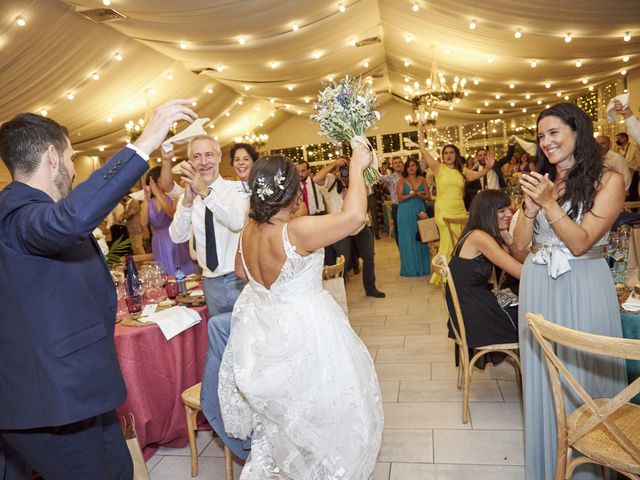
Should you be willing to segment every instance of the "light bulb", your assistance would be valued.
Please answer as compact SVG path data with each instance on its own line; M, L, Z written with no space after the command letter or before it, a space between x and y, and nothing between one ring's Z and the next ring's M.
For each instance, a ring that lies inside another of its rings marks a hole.
M181 42L180 44L180 48L184 50L188 48L188 46L186 42Z
M517 29L514 34L514 35L516 39L520 39L522 37L522 33L520 29Z
M531 96L530 94L526 94L525 97L528 101L531 97Z
M410 67L411 63L409 60L405 60L404 62L404 66L406 67Z
M273 60L270 64L270 65L272 69L276 69L278 66L278 62L274 61Z
M289 91L293 91L294 87L293 85L288 85L287 88Z
M630 56L626 55L622 57L622 61L624 62L628 62L629 61L629 57Z
M413 39L412 35L408 34L407 34L404 36L405 42L410 43L411 43Z
M244 45L246 42L246 40L244 36L240 36L238 39L238 43L241 45Z
M505 110L501 109L497 112L501 115L505 112L503 111Z
M551 88L551 83L549 82L545 82L544 86L548 89L549 88Z
M219 72L223 72L224 68L225 67L221 64L219 64L216 68L217 71Z
M117 61L121 61L123 60L123 56L119 53L117 51L114 55L115 60Z
M48 114L48 113L47 109L41 109L40 113L41 115L46 117Z
M291 26L291 29L294 31L298 31L300 27L299 26L297 23L293 23Z
M111 4L111 1L109 0L103 0L103 5L108 6L112 5Z
M445 49L444 47L444 53L447 55L449 55L451 51L450 48L446 47Z
M477 25L476 21L474 20L473 20L468 24L469 29L473 30L476 29Z
M527 112L527 108L522 108L522 112L525 113Z
M352 38L348 40L349 45L353 47L355 47L357 42L354 38Z
M631 37L630 32L625 32L623 39L626 43L627 42L631 40Z
M490 103L489 101L485 101L484 104L485 107L487 107L491 104Z
M420 5L416 2L415 2L412 7L413 12L418 12L420 9Z
M73 93L70 92L66 94L66 98L71 101L74 100L75 97Z
M494 57L490 55L487 58L487 62L489 63L493 63L494 59Z
M530 63L531 68L536 68L537 66L537 61L533 60Z
M107 117L106 121L108 122L106 123L112 123L113 121L112 117Z
M509 82L509 87L510 89L514 89L515 87L515 83L511 82L510 84Z
M104 152L105 148L104 146L100 146L99 148L98 146L98 150L101 152Z
M577 60L575 63L575 65L578 69L579 68L582 66L582 62L581 60Z
M582 81L582 83L586 85L588 83L588 79L587 78L583 78Z
M173 77L172 73L167 73L166 78L168 79L166 80L172 81L174 79L174 75Z
M623 75L623 76L627 74L627 70L625 69L624 68L621 72L620 71L621 75Z
M479 114L481 113L481 109L476 109L476 113Z
M542 104L542 100L540 99L539 98L536 102L538 105Z
M474 79L473 82L473 84L477 86L480 82L479 81L478 79Z
M515 102L513 101L511 101L510 104L511 107L515 107Z
M496 94L495 96L496 100L500 100L501 96L500 94Z
M96 72L94 72L91 77L92 79L97 81L98 80L100 79L100 75Z
M565 35L564 40L565 43L570 43L572 40L572 35L570 32Z
M344 13L346 10L346 8L344 4L339 2L338 7L339 12Z
M364 68L368 68L369 67L369 63L365 61L366 62L362 62L364 63L362 64Z
M244 85L243 87L244 91L248 91L247 92L251 89L251 86L247 85Z
M207 90L208 95L209 94L213 94L214 91L213 88L209 87Z
M21 27L23 27L26 25L26 21L22 16L18 16L16 19L16 24Z
M312 57L316 59L317 59L321 58L322 54L320 51L316 51L312 53Z

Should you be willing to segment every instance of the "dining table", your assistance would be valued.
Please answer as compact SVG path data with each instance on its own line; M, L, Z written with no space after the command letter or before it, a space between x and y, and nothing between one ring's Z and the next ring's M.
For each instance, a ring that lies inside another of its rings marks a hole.
M181 400L181 393L202 380L208 343L207 338L207 326L208 314L206 306L192 307L201 317L200 322L168 340L156 324L137 326L126 326L120 323L116 324L115 333L115 347L127 391L126 401L116 410L119 416L128 418L132 413L136 431L137 438L146 461L152 456L160 446L179 448L188 444L188 434L184 407ZM206 420L202 416L199 425L203 428L207 428Z

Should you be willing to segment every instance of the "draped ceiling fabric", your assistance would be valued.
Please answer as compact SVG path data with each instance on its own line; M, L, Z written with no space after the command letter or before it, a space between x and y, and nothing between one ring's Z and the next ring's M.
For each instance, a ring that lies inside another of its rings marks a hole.
M124 123L144 116L148 105L156 105L169 98L189 98L197 101L196 112L212 119L209 130L224 146L246 132L267 133L293 115L309 115L316 92L332 76L337 80L346 74L371 78L382 103L389 101L405 102L406 88L428 79L434 54L450 85L454 75L467 78L469 94L452 112L458 117L474 119L495 118L501 108L505 115L521 113L523 107L539 112L538 98L545 104L559 100L556 94L573 95L620 76L623 69L630 71L640 66L640 0L615 1L593 0L541 0L531 3L507 0L484 2L465 0L343 0L345 13L338 11L338 1L302 0L112 0L110 7L127 18L97 23L82 17L81 11L105 8L101 0L2 0L0 7L0 122L21 111L47 111L48 115L68 127L75 150L84 155L106 155L118 149L126 139ZM380 36L380 42L358 47L351 42ZM15 19L21 15L27 22L23 28L16 25ZM569 31L574 38L570 44L562 39ZM467 26L472 19L478 23L474 31ZM623 41L624 32L631 32L631 41ZM523 33L520 40L513 36L517 28ZM117 51L124 57L120 62L113 57ZM411 8L416 2L420 8L416 13ZM90 78L97 71L100 80Z

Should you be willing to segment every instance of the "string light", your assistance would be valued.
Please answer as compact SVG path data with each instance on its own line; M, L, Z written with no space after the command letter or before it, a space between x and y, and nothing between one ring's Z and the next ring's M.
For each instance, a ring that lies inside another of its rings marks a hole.
M362 65L364 68L368 68L369 67L369 63L366 61L362 63Z
M41 115L46 117L48 114L48 113L47 109L43 109L45 108L41 109L40 113Z
M629 61L629 57L630 56L626 55L622 57L622 61L626 63L627 62Z
M496 100L500 100L501 96L500 94L496 94L495 96Z
M503 109L499 109L498 113L501 115L505 112L504 111Z
M468 25L469 29L473 30L476 29L477 25L476 21L474 20L472 20Z
M582 67L582 62L581 60L577 60L575 63L575 66L578 68Z
M565 35L564 40L565 43L570 43L572 40L572 36L571 32L569 32Z
M514 36L516 39L520 39L522 36L522 34L521 29L517 29L514 34Z
M104 152L105 148L104 146L99 146L98 149L100 152Z
M111 5L111 1L109 0L103 0L102 2L104 6L109 6Z
M70 101L74 100L75 97L73 93L71 92L70 92L66 94L66 98Z
M316 59L317 59L321 58L322 54L320 51L315 51L312 53L312 57Z
M223 73L224 68L225 67L221 64L219 64L216 68L217 71L221 73L222 71Z
M114 55L115 60L120 62L121 61L123 60L123 56L119 53L117 51Z
M273 104L274 102L275 104L276 99L272 97L273 98L270 98L269 102Z
M620 72L621 74L621 75L625 76L627 74L627 70L625 69L624 69Z
M293 91L294 87L293 85L288 85L287 88L289 91Z
M487 63L493 63L494 59L494 57L490 55L487 58Z
M539 105L543 104L542 103L542 100L540 99L539 99L535 102Z
M515 88L515 84L514 82L510 82L508 86L509 86L510 89L514 89Z
M271 63L270 61L270 66L272 69L276 69L278 66L279 65L278 62L274 61L272 61Z
M92 79L96 81L100 79L100 75L96 72L94 72L91 76Z
M346 8L344 4L343 3L339 3L338 5L338 9L340 13L344 13L346 10Z
M629 42L631 39L631 37L630 32L625 32L623 39L625 42Z
M487 107L491 104L490 103L489 101L484 101L484 106Z
M185 50L189 47L188 46L186 42L181 42L180 44L180 48L184 50Z
M214 91L213 88L209 87L207 90L208 95L209 94L213 94Z
M113 118L111 117L107 117L106 121L107 123L111 123L113 122Z
M551 88L551 83L549 82L545 82L544 86L548 89Z
M420 5L416 2L415 2L412 7L413 12L418 12L420 9Z
M298 31L300 27L299 26L297 23L293 23L291 26L292 31L296 32L297 31Z
M532 60L530 63L531 68L536 68L537 66L537 62L536 60Z
M251 87L252 86L246 85L243 86L244 91L248 91L246 92L250 91Z
M479 83L479 79L474 79L473 82L473 84L477 86L480 82Z
M172 81L174 78L173 74L171 73L167 73L166 77L168 81Z
M515 107L515 102L513 101L511 101L510 104L511 107Z
M449 55L451 51L450 48L446 47L445 46L444 51L445 55Z
M477 108L479 109L476 109L476 113L479 114L481 113L481 109Z
M587 78L583 78L582 81L582 83L586 85L588 83L588 79Z
M353 38L352 38L348 40L349 45L353 47L355 47L357 43L357 41Z
M404 67L409 67L411 66L411 62L409 60L405 60L404 63Z
M26 21L22 16L18 16L15 21L18 26L23 27L26 25Z
M526 94L525 97L528 101L531 97L531 96L530 94Z
M245 45L246 41L246 38L244 36L240 36L238 39L238 43L241 45Z
M406 34L404 37L405 42L410 43L412 42L413 38L413 36L409 34Z

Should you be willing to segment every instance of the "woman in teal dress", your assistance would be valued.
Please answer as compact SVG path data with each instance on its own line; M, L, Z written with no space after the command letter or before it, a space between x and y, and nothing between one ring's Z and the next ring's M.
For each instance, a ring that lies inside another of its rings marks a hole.
M417 160L409 159L405 163L402 175L396 185L398 196L398 212L397 216L398 230L398 241L401 263L401 276L427 276L430 272L430 258L428 248L426 244L416 239L417 231L417 224L419 212L425 212L425 200L429 200L430 196L425 179L421 174L421 169Z

